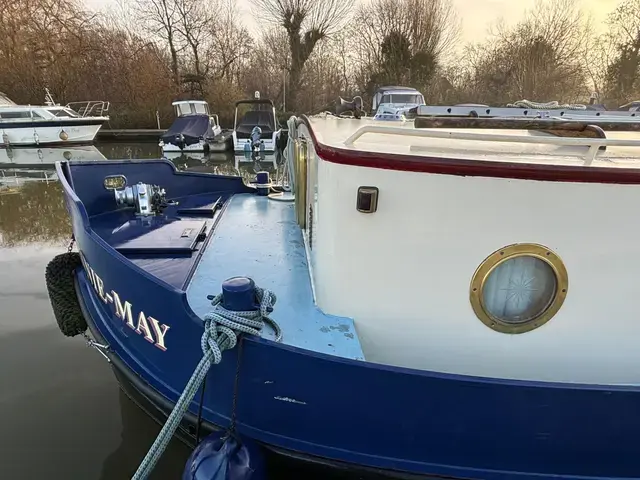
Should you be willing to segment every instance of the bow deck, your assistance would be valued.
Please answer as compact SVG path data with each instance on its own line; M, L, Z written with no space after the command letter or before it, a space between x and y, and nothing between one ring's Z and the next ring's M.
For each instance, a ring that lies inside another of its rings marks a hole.
M188 301L193 311L202 318L211 308L207 295L219 293L222 282L228 278L241 275L254 278L259 285L276 293L277 299L272 318L280 324L284 333L283 343L314 351L355 359L364 359L352 319L323 314L314 304L313 293L302 234L295 220L293 204L275 201L249 194L236 194L230 200L204 252L187 290ZM273 331L266 330L263 337L273 338Z

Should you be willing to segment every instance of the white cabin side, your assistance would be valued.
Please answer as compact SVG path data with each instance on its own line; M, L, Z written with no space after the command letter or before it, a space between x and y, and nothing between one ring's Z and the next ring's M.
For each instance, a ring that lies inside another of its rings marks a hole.
M308 163L306 217L314 219L305 228L317 304L325 313L353 317L367 361L440 372L488 377L593 384L640 384L640 313L636 300L640 292L637 276L640 271L640 215L640 185L539 181L517 179L435 174L347 165L327 161L316 154L308 129L302 124L298 133L307 144ZM485 259L509 245L522 243L540 244L558 255L568 274L568 292L557 313L548 322L525 333L512 334L496 331L481 321L475 313L470 300L472 278ZM379 199L376 213L362 213L356 210L356 193L361 185L379 188Z

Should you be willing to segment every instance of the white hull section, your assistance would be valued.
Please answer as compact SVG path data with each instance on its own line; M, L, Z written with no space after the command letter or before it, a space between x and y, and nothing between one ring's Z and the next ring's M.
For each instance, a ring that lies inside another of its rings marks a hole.
M80 125L50 126L33 126L21 128L9 128L3 129L0 125L0 146L20 146L55 145L63 145L77 143L92 143L101 127L101 125ZM62 138L66 132L66 141Z
M313 205L312 247L309 254L317 304L325 313L353 317L367 361L448 373L514 379L596 384L640 384L640 323L636 299L640 293L637 280L640 264L639 226L635 220L640 199L640 185L568 183L430 174L342 165L318 160L310 143L307 205ZM520 335L501 334L484 325L475 315L470 302L470 283L477 267L493 252L513 243L539 243L555 251L564 262L569 278L568 296L557 314L546 325ZM356 191L363 185L379 187L379 206L375 214L362 214L355 209Z

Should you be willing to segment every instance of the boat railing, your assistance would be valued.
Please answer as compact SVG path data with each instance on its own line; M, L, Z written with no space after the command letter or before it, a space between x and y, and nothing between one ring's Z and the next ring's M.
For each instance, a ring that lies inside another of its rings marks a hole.
M427 105L417 106L417 117L442 117L503 118L578 118L583 119L586 117L612 117L620 120L626 118L640 120L639 112L631 111L617 111L561 108L559 109L543 109L508 107L492 107L485 105L432 106Z
M604 135L604 131L596 125L588 125L575 122L567 127L565 122L548 122L538 123L538 130L556 130L560 131L569 129L578 133L578 127L582 127L584 131L589 129L594 132L600 132L595 134L596 138L582 138L562 136L535 136L488 133L462 132L437 130L443 127L441 123L436 126L434 121L433 129L423 130L416 124L416 128L386 126L371 124L363 125L345 140L344 144L349 147L353 147L354 143L365 134L382 134L395 135L418 138L434 138L458 140L534 144L540 144L560 146L590 147L583 157L588 164L594 160L600 148L612 146L625 147L640 147L640 140L620 139L609 139ZM521 124L517 129L528 129ZM505 128L515 129L514 125ZM488 128L500 128L498 127L484 127ZM565 125L564 130L561 125Z
M109 110L110 106L110 102L106 101L79 101L68 103L65 107L70 109L78 113L82 118L89 117L101 117L106 116Z

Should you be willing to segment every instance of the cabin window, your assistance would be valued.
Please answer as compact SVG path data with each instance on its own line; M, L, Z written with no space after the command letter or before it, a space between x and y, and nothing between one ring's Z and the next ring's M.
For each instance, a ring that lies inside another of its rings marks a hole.
M380 101L380 104L391 103L391 96L389 95L383 95Z
M473 309L480 320L492 329L504 333L524 333L539 327L551 319L559 310L567 294L568 284L567 272L560 258L553 252L545 247L535 244L517 244L505 247L493 253L477 269L472 280L471 289L471 301Z
M178 116L182 116L191 114L191 109L189 104L179 104L175 106L177 111Z
M193 104L195 108L195 109L194 113L201 114L208 114L208 112L205 104Z
M388 103L411 104L420 104L424 103L421 95L411 94L392 94L392 101Z
M24 110L25 111L7 112L0 112L0 118L5 119L21 119L40 118L44 118L37 113Z

